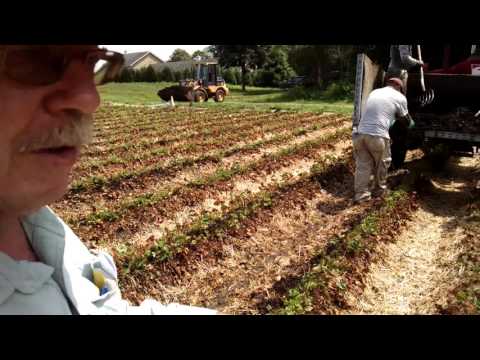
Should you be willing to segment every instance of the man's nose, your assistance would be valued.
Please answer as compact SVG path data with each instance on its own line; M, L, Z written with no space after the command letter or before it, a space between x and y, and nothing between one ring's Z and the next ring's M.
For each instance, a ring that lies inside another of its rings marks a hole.
M95 84L93 71L77 60L73 60L68 66L62 78L45 100L45 106L49 112L54 113L69 111L78 111L84 114L90 114L94 113L100 104L100 98Z

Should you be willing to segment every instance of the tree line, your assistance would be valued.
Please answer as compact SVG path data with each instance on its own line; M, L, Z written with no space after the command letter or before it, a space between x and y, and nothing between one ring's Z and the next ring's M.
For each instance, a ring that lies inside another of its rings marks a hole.
M193 68L180 71L173 71L168 67L163 68L163 69L157 73L151 65L137 70L129 68L124 68L121 72L119 76L116 81L125 83L126 82L177 82L183 79L193 79L195 76L195 72Z
M244 91L249 86L279 87L293 76L303 76L305 85L321 89L325 89L333 83L353 86L357 53L365 50L369 47L365 45L213 45L204 50L199 50L191 55L183 49L176 49L167 62L191 60L198 56L203 58L214 57L219 58L220 68L220 74L228 84L241 84ZM181 71L172 71L168 66L158 73L150 66L140 70L124 69L119 77L118 82L129 82L133 81L150 82L163 81L172 82L195 77L195 69L188 69Z
M353 83L355 75L356 56L358 52L365 50L366 46L362 45L212 45L209 50L219 59L221 65L226 67L235 66L240 68L242 85L243 89L248 85L251 74L259 73L264 86L277 86L290 77L296 75L305 77L307 85L315 86L321 89L326 87L332 82L342 82Z

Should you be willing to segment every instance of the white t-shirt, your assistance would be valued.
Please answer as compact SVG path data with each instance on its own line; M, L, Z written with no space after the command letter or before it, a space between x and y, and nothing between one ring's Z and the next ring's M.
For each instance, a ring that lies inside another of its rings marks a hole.
M407 101L406 97L401 93L390 86L386 86L372 91L368 98L365 106L365 110L362 115L358 128L358 133L378 136L389 139L389 129L394 123L397 117L403 117L408 114Z

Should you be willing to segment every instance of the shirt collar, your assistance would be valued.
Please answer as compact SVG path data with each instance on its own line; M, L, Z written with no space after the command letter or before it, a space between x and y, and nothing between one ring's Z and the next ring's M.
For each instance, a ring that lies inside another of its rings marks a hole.
M38 211L23 218L22 225L25 231L35 253L42 263L54 268L53 278L62 288L64 284L63 275L63 264L65 244L65 232L64 225L61 221L47 206Z
M0 251L0 303L3 303L15 290L25 294L32 294L36 292L51 278L54 271L52 267L39 262L21 261L16 261L4 253Z

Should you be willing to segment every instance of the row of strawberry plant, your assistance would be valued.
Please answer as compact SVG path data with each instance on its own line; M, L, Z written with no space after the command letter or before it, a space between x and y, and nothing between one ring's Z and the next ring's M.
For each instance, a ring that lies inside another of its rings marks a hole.
M235 146L229 149L222 149L217 152L203 154L196 157L190 157L178 158L171 161L158 164L158 159L154 159L155 164L151 166L146 166L142 164L140 169L135 169L123 170L115 174L104 177L96 175L90 176L85 179L80 178L72 183L69 193L71 195L88 191L97 191L109 189L116 187L121 181L128 180L134 180L143 181L146 176L155 176L158 181L158 176L163 176L170 175L193 165L211 162L216 163L220 162L223 157L230 156L245 149L251 150L252 144L247 144L239 147ZM325 123L318 129L320 129L345 122L341 120ZM263 145L269 145L269 140L260 141L258 145L253 145L253 147L258 149ZM307 133L303 127L295 130L298 137Z
M113 164L129 164L134 161L150 160L155 161L181 154L181 155L200 153L217 149L231 146L240 140L244 142L252 140L259 137L258 133L272 133L279 132L286 129L290 129L294 125L301 125L297 130L301 132L305 125L318 123L307 118L301 121L285 122L275 123L261 128L245 126L245 129L238 128L232 132L230 128L224 129L214 135L208 129L204 131L204 136L193 136L195 141L185 143L183 142L175 146L169 147L165 146L170 139L158 139L153 141L143 140L132 146L126 144L120 149L123 151L104 150L110 154L108 159L101 160L89 157L86 161L82 161L75 169L78 178L82 172L87 172L91 177L91 171L102 167L102 172L109 172L103 167ZM320 124L315 126L322 128L329 126L340 125L346 118L339 118L327 122L323 119L316 118ZM135 152L131 155L122 155L127 152L130 153ZM142 166L148 166L148 164L138 164ZM178 135L177 140L183 137ZM149 151L139 152L144 149Z

